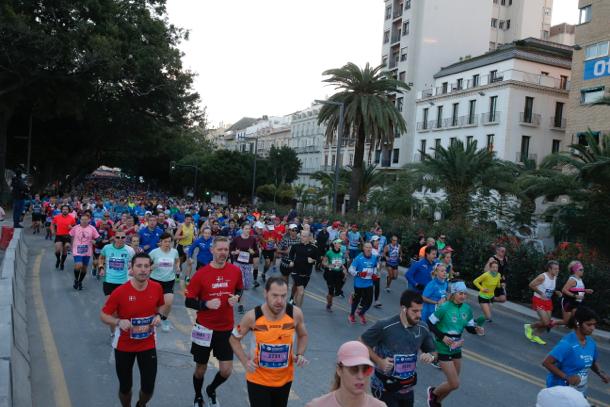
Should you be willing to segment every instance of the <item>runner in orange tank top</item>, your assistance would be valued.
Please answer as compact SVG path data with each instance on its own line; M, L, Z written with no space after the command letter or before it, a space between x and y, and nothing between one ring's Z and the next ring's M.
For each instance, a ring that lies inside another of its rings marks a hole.
M265 290L265 304L247 312L240 323L234 330L230 340L233 351L247 371L246 376L250 407L287 407L288 398L294 375L294 365L302 367L309 363L303 355L307 346L308 338L302 311L297 307L287 304L288 287L285 280L279 277L272 277L266 281ZM252 330L256 345L250 358L241 347L241 339ZM296 351L293 347L295 332L297 336Z

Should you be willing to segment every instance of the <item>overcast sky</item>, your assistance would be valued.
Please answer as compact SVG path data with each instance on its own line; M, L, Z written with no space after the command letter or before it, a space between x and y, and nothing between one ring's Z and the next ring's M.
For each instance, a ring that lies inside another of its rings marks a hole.
M380 0L309 0L305 1L283 0L168 0L168 12L171 23L190 30L190 40L180 46L185 54L184 67L197 73L195 87L201 96L202 104L206 106L210 124L214 126L220 122L231 123L244 116L283 115L308 107L313 100L332 94L332 88L323 86L321 73L326 69L339 67L350 61L360 65L370 62L373 66L380 63L383 25L384 2ZM578 0L554 0L553 24L564 22L576 23L578 17Z

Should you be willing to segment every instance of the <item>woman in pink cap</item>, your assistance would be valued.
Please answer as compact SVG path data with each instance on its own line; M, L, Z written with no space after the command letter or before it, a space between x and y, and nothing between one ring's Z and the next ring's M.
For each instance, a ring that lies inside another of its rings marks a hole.
M374 370L374 364L370 359L368 349L363 343L356 341L351 341L343 344L339 349L337 355L337 362L334 380L330 393L324 395L309 402L305 407L379 407L386 406L385 403L366 393L366 389L369 388L369 379Z

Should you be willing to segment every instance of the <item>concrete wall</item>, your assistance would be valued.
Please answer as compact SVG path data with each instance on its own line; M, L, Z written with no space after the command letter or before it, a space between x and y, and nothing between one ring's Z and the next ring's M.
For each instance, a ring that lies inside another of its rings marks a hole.
M0 407L32 407L31 393L29 345L27 331L26 294L27 248L21 236L22 229L15 229L13 237L5 253L0 276Z

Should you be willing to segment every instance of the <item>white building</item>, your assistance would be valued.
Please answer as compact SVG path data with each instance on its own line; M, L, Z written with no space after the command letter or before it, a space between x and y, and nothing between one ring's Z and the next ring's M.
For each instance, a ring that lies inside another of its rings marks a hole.
M299 176L295 183L313 186L318 185L317 181L311 179L311 175L315 172L326 169L322 167L322 152L325 141L325 127L318 124L318 114L321 106L318 104L313 104L308 108L297 112L292 115L290 142L290 147L296 151L298 157L302 164Z
M275 135L283 139L286 135L286 131L290 126L291 115L285 116L271 116L273 117L264 116L260 119L256 119L246 127L235 130L234 148L239 151L254 153L255 149L259 153L267 154L274 143L274 141L271 135ZM262 142L262 146L258 143ZM283 132L278 130L283 130Z
M560 150L565 134L567 106L571 67L572 47L540 40L529 38L470 59L445 67L435 74L433 86L418 93L416 104L417 129L415 137L416 147L412 161L422 160L420 150L434 156L433 149L438 146L448 147L454 139L466 142L476 141L479 148L486 146L494 151L497 158L518 162L528 158L540 162L546 155Z
M400 0L385 0L385 18L382 51L382 59L391 75L413 85L410 92L395 95L396 105L403 112L407 125L407 132L395 140L392 155L398 150L398 167L410 161L413 156L416 128L416 117L415 104L417 93L434 85L433 74L441 68L463 58L475 55L480 55L501 44L528 37L543 38L549 35L552 7L552 0L470 0L466 1L446 0L428 0L422 1Z

